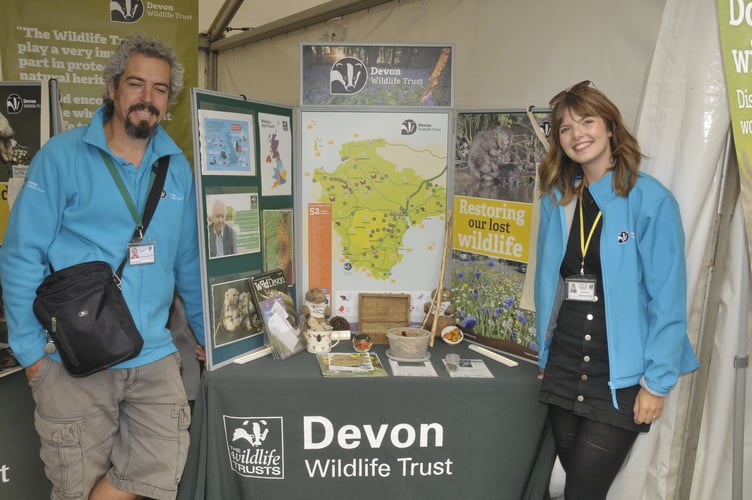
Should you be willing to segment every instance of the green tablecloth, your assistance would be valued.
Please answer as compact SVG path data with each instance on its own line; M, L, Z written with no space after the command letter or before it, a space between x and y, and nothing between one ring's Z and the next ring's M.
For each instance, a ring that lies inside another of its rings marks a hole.
M40 457L40 441L34 427L34 401L23 370L0 378L0 499L17 500L36 500L50 498L51 485L44 475L44 469Z
M546 498L554 452L544 405L538 402L537 367L524 362L512 369L488 359L484 360L495 378L449 378L441 361L447 352L459 352L464 359L480 357L464 345L449 347L439 341L431 350L431 360L439 377L392 377L383 345L375 348L390 376L377 378L323 378L314 355L303 352L287 360L264 358L242 365L229 365L203 375L193 418L189 455L178 498L215 500L256 499L271 500L348 498L367 499L423 499L514 500Z

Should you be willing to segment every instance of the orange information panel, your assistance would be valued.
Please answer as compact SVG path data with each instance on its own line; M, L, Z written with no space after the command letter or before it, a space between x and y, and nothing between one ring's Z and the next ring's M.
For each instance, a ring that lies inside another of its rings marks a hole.
M308 288L323 288L331 293L332 275L332 226L331 205L324 203L309 203L308 209Z

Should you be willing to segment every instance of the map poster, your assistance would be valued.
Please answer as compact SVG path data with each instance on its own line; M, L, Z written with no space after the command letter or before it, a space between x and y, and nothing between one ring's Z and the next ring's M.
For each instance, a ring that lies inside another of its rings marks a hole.
M292 160L292 134L290 118L286 116L264 113L258 113L259 141L261 164L261 192L263 196L292 195L292 178L291 174Z
M527 113L521 112L479 112L459 113L456 122L451 286L456 320L467 337L480 343L521 356L532 361L537 359L537 346L535 340L535 313L521 307L521 301L529 259L533 254L533 212L536 170L546 150L537 137ZM547 112L532 115L540 124L548 120Z
M302 206L325 208L331 219L332 309L352 323L357 321L357 300L359 292L410 293L415 297L427 297L437 285L441 266L447 206L448 113L430 112L371 112L305 111L301 113ZM411 322L420 323L424 315L422 301L412 306ZM308 235L310 219L304 219L302 242L311 241ZM304 261L310 264L312 250L304 247Z
M201 168L204 175L241 175L256 176L254 142L253 115L247 114L207 110L198 110L198 118Z

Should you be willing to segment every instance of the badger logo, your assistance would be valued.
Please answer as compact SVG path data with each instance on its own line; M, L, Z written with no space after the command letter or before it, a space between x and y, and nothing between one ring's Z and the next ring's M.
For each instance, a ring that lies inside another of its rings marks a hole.
M401 135L411 135L415 133L417 129L417 125L415 121L411 119L407 119L402 122L401 127Z
M139 21L144 14L144 6L142 0L110 0L110 17L112 22L131 23Z
M9 94L6 100L6 111L10 114L17 114L21 112L23 108L23 99L17 94Z
M361 91L366 85L368 72L365 64L356 58L352 57L347 57L339 60L333 64L330 73L330 93L333 95L346 95L355 94Z
M223 415L226 442L230 463L231 470L241 476L262 479L284 479L284 429L282 417L242 417Z

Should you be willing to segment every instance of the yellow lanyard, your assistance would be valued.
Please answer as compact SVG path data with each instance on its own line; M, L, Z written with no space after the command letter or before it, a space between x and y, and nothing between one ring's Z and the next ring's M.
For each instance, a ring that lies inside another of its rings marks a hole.
M579 197L580 212L579 210L580 230L580 238L582 259L581 262L581 275L584 275L584 270L585 256L589 247L590 243L596 227L602 216L602 212L599 210L597 215L590 229L587 241L585 241L584 230L584 222L582 198L582 193Z

